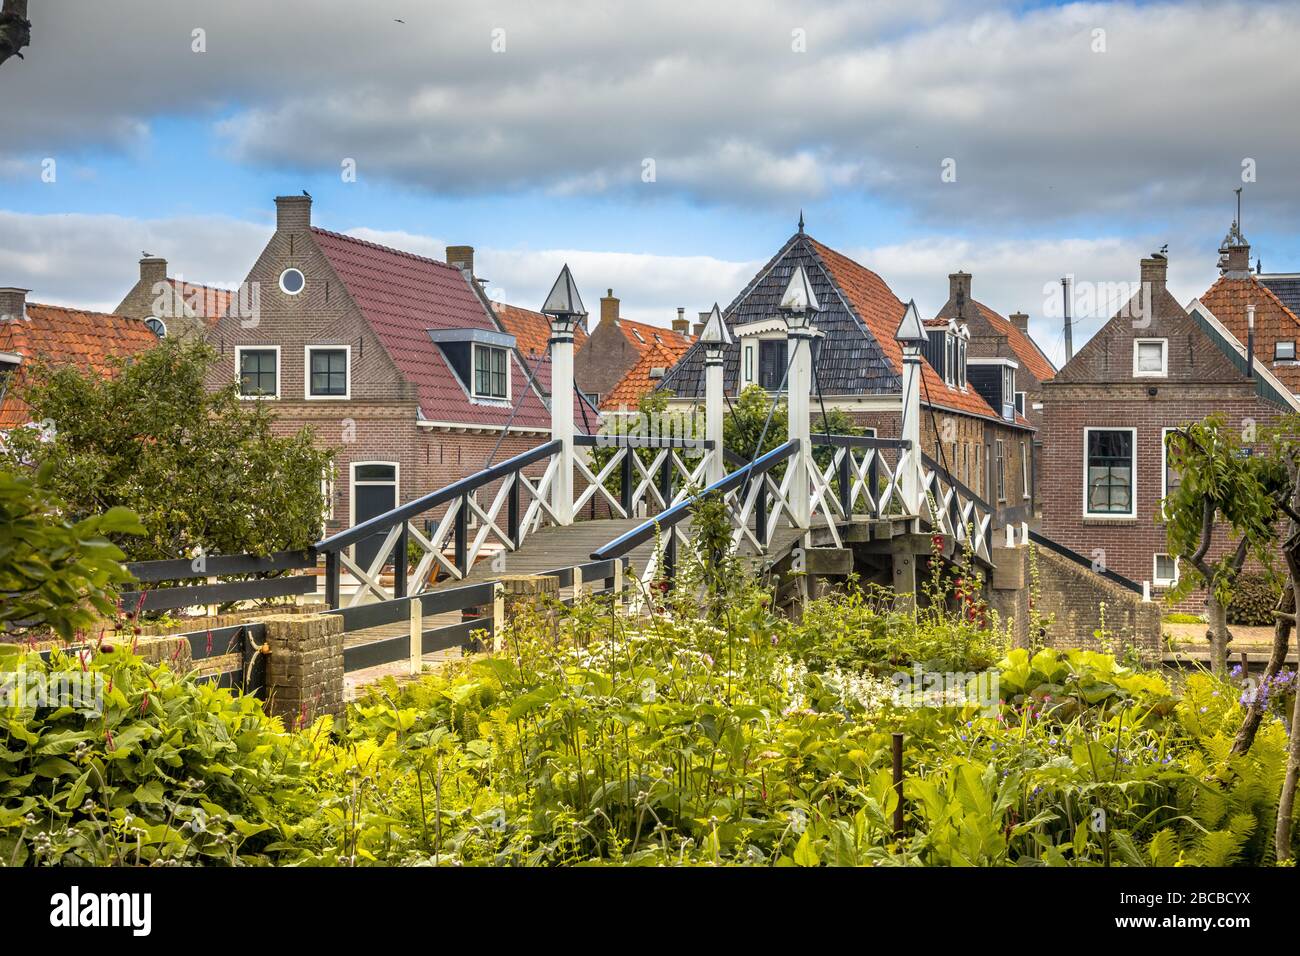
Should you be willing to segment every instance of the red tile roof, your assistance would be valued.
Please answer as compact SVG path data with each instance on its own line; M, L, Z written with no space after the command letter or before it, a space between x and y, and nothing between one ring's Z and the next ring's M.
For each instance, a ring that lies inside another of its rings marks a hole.
M833 280L843 293L896 372L902 375L902 350L894 336L906 308L880 276L853 260L809 237L809 242L821 258ZM1002 422L1004 421L972 387L964 389L948 385L928 362L922 362L921 400L923 404ZM1022 415L1017 415L1016 425L1031 427Z
M1300 365L1273 364L1276 341L1300 342L1300 318L1286 306L1276 294L1252 274L1242 277L1221 276L1199 299L1240 343L1246 344L1248 337L1247 305L1254 304L1256 317L1255 342L1256 358L1293 392L1300 394Z
M515 337L517 347L522 354L527 367L526 374L531 374L536 384L549 399L551 392L551 365L549 359L550 318L542 313L503 303L493 302L492 306L503 329ZM575 386L575 422L580 431L594 433L599 423L597 411L588 403L582 400ZM574 354L587 341L588 333L580 326L574 333Z
M404 377L416 387L423 420L485 426L503 426L512 418L512 406L472 402L440 350L427 333L429 329L500 331L494 317L458 267L414 254L314 227L311 234ZM527 374L512 361L512 395L518 408L511 422L512 427L547 429L551 415L536 392L527 387Z
M1055 378L1056 370L1029 335L1020 329L1015 324L992 309L975 300L974 305L979 309L982 316L1000 333L1006 335L1009 344L1020 362L1042 383Z
M657 368L666 370L673 367L691 347L694 338L670 329L621 318L617 324L625 337L639 353L639 357L614 387L601 396L600 409L613 410L622 407L636 410L642 397L658 385L658 379L652 378L650 373Z
M122 316L28 302L26 319L10 319L0 323L0 352L17 353L24 357L20 369L9 382L0 409L0 428L9 428L29 421L27 406L13 393L30 364L46 364L52 367L72 366L104 376L112 374L116 367L114 359L134 355L156 345L159 340L141 320Z
M203 318L206 327L211 328L227 312L232 297L234 293L230 290L196 284L168 276L167 281L181 300L196 316Z

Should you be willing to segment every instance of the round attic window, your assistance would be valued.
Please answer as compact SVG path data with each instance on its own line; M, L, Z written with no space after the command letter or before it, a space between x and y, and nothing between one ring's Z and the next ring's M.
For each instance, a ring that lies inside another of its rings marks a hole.
M283 271L280 276L279 281L280 288L286 293L291 295L295 295L302 291L305 285L305 278L302 272L295 268L290 268Z
M152 316L144 320L146 327L160 339L165 338L167 333L166 325L161 319Z

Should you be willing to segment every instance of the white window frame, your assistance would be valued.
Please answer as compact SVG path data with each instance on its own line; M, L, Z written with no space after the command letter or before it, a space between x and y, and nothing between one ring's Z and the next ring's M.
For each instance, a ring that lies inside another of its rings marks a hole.
M505 347L476 342L472 342L469 369L469 388L471 397L476 400L491 402L503 402L508 404L512 402L512 383L513 377L512 350ZM492 349L504 352L506 356L505 378L506 382L506 393L504 397L478 393L476 388L477 384L477 353L478 349Z
M282 383L282 370L281 351L279 345L271 345L246 344L235 346L234 379L239 388L238 397L243 400L255 401L260 400L277 400L281 397ZM276 392L272 395L247 395L242 392L242 353L246 351L269 351L275 352Z
M351 345L317 343L304 346L304 399L310 401L331 401L350 400L352 379L351 370ZM311 393L312 366L312 353L316 351L345 351L345 391L343 395L319 395Z
M1015 391L1013 395L1013 405L1017 404L1014 399L1019 398L1019 402L1016 411L1022 415L1027 415L1029 408L1026 391Z
M1031 498L1029 449L1026 442L1021 440L1020 444L1022 463L1022 495L1023 499L1027 500Z
M994 490L999 504L1008 501L1006 490L1006 475L1005 460L1006 454L1005 443L1004 439L996 439L994 474L995 485Z
M757 345L758 339L754 337L746 337L741 340L741 356L742 362L740 375L742 388L756 382L755 369L757 362Z
M1133 352L1133 377L1138 378L1168 378L1168 340L1164 338L1135 338ZM1159 344L1161 348L1161 369L1157 372L1139 370L1139 357L1142 345L1149 345L1151 344Z
M1274 364L1291 364L1296 362L1296 340L1278 340L1274 342ZM1291 358L1285 358L1278 356L1278 347L1282 344L1289 344L1291 347Z
M145 317L144 321L147 328L150 328L150 331L155 331L149 323L155 323L162 328L162 334L154 333L160 340L166 338L168 333L167 325L163 319L155 315L150 315Z
M1173 587L1177 584L1180 574L1180 566L1181 560L1177 557L1173 557L1175 567L1173 579L1163 578L1160 577L1158 571L1160 557L1170 558L1171 556L1166 553L1153 553L1152 580L1153 586L1163 588Z
M306 277L304 272L299 268L295 266L289 266L284 269L280 273L277 281L280 289L284 294L291 296L296 296L305 291L306 285ZM291 291L286 288L284 284L284 277L290 271L295 271L303 278L303 285L296 291Z
M1138 498L1138 448L1136 427L1089 426L1083 429L1082 460L1082 514L1085 519L1101 521L1111 520L1120 521L1135 520L1137 516ZM1132 451L1131 508L1128 513L1104 512L1091 512L1089 508L1088 453L1089 435L1093 432L1107 432L1109 431L1128 431L1132 437L1131 446Z

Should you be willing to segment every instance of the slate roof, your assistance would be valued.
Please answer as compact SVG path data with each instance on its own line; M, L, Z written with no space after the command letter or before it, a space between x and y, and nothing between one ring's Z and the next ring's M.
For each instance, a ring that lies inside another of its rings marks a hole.
M824 333L815 367L814 389L827 397L901 393L902 353L894 335L906 308L881 277L869 269L801 232L793 235L724 311L724 319L730 328L776 315L776 305L795 268L802 264L822 308L815 318L816 328ZM1004 422L973 388L962 389L947 385L933 367L923 361L921 402L936 408ZM703 349L694 346L665 378L659 387L672 390L679 397L702 400L704 394ZM740 345L738 341L724 351L724 390L735 396L739 372ZM1030 429L1028 422L1018 415L1016 425Z
M1288 309L1296 315L1300 315L1300 274L1259 274L1258 278L1261 283L1271 290Z
M1300 364L1274 364L1275 345L1278 340L1300 342L1300 318L1274 290L1265 277L1248 274L1244 276L1223 275L1200 297L1201 301L1240 343L1248 340L1247 305L1254 304L1256 317L1255 343L1256 355L1291 392L1300 393Z
M440 349L428 336L428 329L502 331L496 319L459 268L443 262L315 227L310 233L401 373L417 390L422 420L477 426L503 426L509 421L512 427L548 429L551 415L537 392L527 387L527 376L517 362L511 362L511 392L517 412L508 404L472 401Z
M116 367L114 359L137 354L156 345L159 340L141 320L124 316L32 303L26 305L26 319L10 319L0 323L0 352L17 353L23 356L23 362L8 383L0 410L0 428L9 428L28 422L28 408L15 394L16 388L30 363L42 363L55 367L71 365L104 376L112 374Z

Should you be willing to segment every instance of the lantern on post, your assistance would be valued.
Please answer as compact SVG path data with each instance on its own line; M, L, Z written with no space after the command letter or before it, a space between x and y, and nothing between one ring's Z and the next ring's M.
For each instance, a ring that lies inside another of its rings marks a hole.
M716 301L698 338L705 354L705 437L712 444L706 475L707 484L711 485L721 480L725 476L723 441L723 414L724 394L723 363L725 350L733 341Z

